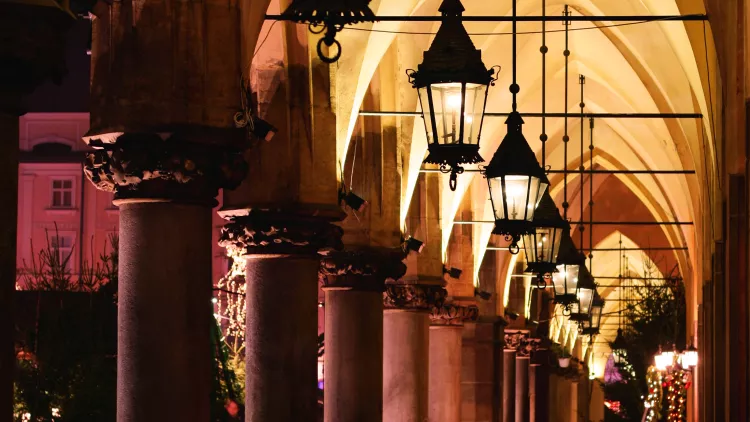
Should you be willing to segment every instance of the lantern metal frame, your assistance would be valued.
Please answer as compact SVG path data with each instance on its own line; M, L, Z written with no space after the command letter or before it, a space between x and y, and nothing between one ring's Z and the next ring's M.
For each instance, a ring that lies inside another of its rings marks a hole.
M322 61L329 64L338 61L342 53L341 43L335 39L337 33L341 31L345 26L363 22L373 22L378 20L375 14L369 7L370 0L294 0L280 16L287 20L296 23L304 23L308 24L309 31L314 34L324 34L317 44L317 53ZM327 55L324 46L329 49L335 46L336 50L333 55Z
M585 259L577 250L574 245L569 231L564 230L562 234L560 249L557 260L557 271L552 274L552 280L555 304L563 305L563 314L570 315L571 305L577 301L577 291L578 275L580 271L580 267L585 265ZM575 274L574 280L568 280L568 274ZM559 284L560 277L565 277L562 281L562 285ZM568 286L573 283L575 286Z
M561 216L554 201L548 191L545 191L535 212L532 224L535 230L522 236L523 246L527 263L526 272L537 274L537 288L546 288L547 281L557 269L557 257L559 253L563 231L570 231L570 225Z
M604 299L595 291L591 307L591 312L588 319L579 324L579 330L582 335L588 335L592 336L598 334L601 326L601 320L605 303Z
M609 345L615 357L615 362L620 362L627 354L627 350L628 346L627 342L624 337L623 330L622 328L618 328L616 337L614 341Z
M585 321L589 319L593 303L594 296L596 292L597 288L593 278L585 264L579 267L579 280L576 287L576 301L571 304L571 309L570 320L578 322Z
M407 74L411 84L417 90L428 143L428 154L423 163L438 164L441 172L450 174L449 188L456 190L458 175L464 172L463 164L475 164L485 161L478 152L489 89L497 79L499 65L488 69L482 61L481 51L475 47L462 22L461 17L465 9L459 0L444 0L439 9L444 19L430 47L423 55L423 62L418 66L418 70L408 69ZM436 116L441 116L439 123Z

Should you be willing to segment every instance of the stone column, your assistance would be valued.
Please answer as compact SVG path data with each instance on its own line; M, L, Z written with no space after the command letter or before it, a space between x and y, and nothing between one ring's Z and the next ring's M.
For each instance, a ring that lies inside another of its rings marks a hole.
M533 361L529 367L529 378L530 416L529 420L533 422L545 422L549 421L549 366L545 361L547 357L546 351L540 350L535 353ZM541 357L536 355L541 353Z
M515 370L516 350L506 348L503 352L503 415L502 422L510 422L515 420Z
M429 311L436 306L441 306L447 293L441 284L422 284L388 283L384 295L383 378L383 421L426 422L428 417L428 393L430 320Z
M406 266L402 261L405 257L403 250L399 248L394 250L377 250L373 249L330 253L322 260L320 272L326 297L324 375L324 421L329 422L381 422L383 418L383 295L386 279L399 279L406 272Z
M429 403L428 418L429 422L454 422L460 420L462 335L463 322L471 320L475 321L478 317L478 308L474 306L462 306L458 304L448 304L434 308L431 315L429 358Z
M50 77L55 81L59 81L64 72L64 57L65 31L75 19L52 1L47 5L5 1L0 3L0 39L6 40L0 46L0 133L3 138L0 142L0 211L0 422L9 422L13 420L13 383L15 361L13 317L13 297L16 279L17 207L19 133L19 116L23 114L22 97L31 92L39 84Z
M255 422L267 421L292 422L315 421L317 412L317 292L320 258L317 252L322 249L341 249L341 228L331 225L329 220L316 216L257 210L251 210L240 216L232 217L222 230L220 245L232 249L239 249L246 257L246 371L245 420ZM326 338L326 350L330 346Z
M529 421L529 386L528 381L530 358L527 356L517 355L515 363L516 371L515 398L515 422L525 422Z
M210 338L211 310L211 212L218 189L235 187L246 171L241 151L197 144L184 140L179 132L170 134L144 133L91 135L85 140L97 149L87 155L84 169L89 179L100 189L113 192L120 211L118 294L118 351L117 422L179 420L206 420L210 418L211 360Z

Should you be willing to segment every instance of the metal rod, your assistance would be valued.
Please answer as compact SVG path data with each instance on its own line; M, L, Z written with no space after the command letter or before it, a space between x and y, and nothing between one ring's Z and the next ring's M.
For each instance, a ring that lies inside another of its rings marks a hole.
M660 119L672 118L677 119L694 119L703 117L702 113L596 113L590 112L583 115L588 118L627 118ZM394 111L359 110L359 116L378 116L401 117L422 117L422 112ZM555 118L576 117L580 116L580 113L548 112L544 110L541 112L520 112L523 118ZM483 117L507 117L510 112L485 112Z
M585 173L594 174L651 174L674 175L686 175L695 174L696 170L605 170L598 169L594 170L589 170ZM440 169L420 169L420 172L425 173L441 173ZM564 174L566 171L562 170L547 170L547 173L552 174ZM473 172L480 173L481 169L465 169L464 172L475 173ZM569 173L572 170L568 170Z
M593 223L594 219L593 214L594 204L593 195L594 191L593 178L593 171L594 164L593 160L594 154L594 118L589 118L590 126L590 141L589 145L590 155L589 172L590 176L589 185L589 270L593 272ZM583 213L580 217L583 218Z
M693 221L669 221L665 222L647 221L595 221L591 222L581 221L569 222L574 225L583 224L606 225L643 225L647 226L652 225L693 225ZM495 224L495 221L487 220L456 220L453 224L460 225L487 224Z
M580 158L581 162L579 168L579 178L580 194L581 200L579 201L580 209L580 218L584 219L584 138L584 106L585 108L584 99L585 76L579 73L580 97L579 105L580 109ZM580 243L581 253L584 253L584 237L585 225L579 225L578 228L580 236Z
M644 247L642 248L621 248L623 249L615 248L593 248L592 251L652 251L658 251L681 250L688 250L688 247Z
M626 287L624 286L615 285L609 284L597 284L597 287L608 288L613 288ZM644 285L640 286L636 286L636 288L664 288L667 286L649 286ZM604 299L607 300L611 300L609 299Z
M668 280L667 279L663 277L627 277L627 279L638 280L664 281ZM595 276L595 275L591 277L598 279L619 280L620 278L621 277L615 276Z
M623 248L622 250L618 248L592 248L591 250L595 252L606 252L629 251L683 251L690 250L686 247L646 247L642 248ZM487 250L506 250L507 252L507 247L487 247Z
M569 57L570 53L569 48L569 29L570 21L566 18L570 18L569 6L565 3L563 14L564 19L563 24L565 28L565 45L563 54L565 58L564 71L565 76L564 91L564 109L569 111L568 102L568 92L569 80L568 76L569 68ZM568 209L569 205L568 201L567 164L563 173L563 201L562 205L563 209L563 219L567 220ZM568 130L568 115L567 112L564 118L564 134L562 139L564 147L564 163L568 163L568 143L569 139Z
M382 22L440 22L449 19L456 19L466 22L561 22L569 21L586 22L643 22L666 21L707 21L709 17L705 14L688 14L686 15L628 15L572 16L515 16L461 16L457 17L453 16L448 17L440 16L400 16L396 15L386 16L376 16L374 20ZM265 14L265 20L290 21L296 21L298 17L289 15L277 14Z
M546 44L546 21L542 21L542 45L540 49L542 56L542 79L541 84L542 106L542 117L541 126L542 132L540 136L540 140L542 144L542 169L546 168L546 143L547 139L546 130L546 54L548 50ZM546 19L546 0L542 0L542 17Z

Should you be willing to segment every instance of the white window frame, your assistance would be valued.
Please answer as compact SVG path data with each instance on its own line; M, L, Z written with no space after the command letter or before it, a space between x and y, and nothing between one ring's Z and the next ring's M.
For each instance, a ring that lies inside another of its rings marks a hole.
M50 209L75 209L76 200L75 191L76 187L75 178L66 176L50 176ZM63 188L55 188L54 185L57 181L62 182L70 182L71 186L69 190L70 194L70 205L55 205L54 200L54 196L56 191L61 191L61 202L64 202L64 193L69 189Z
M71 231L59 231L57 232L49 232L50 248L53 250L57 249L58 256L61 262L65 256L70 255L67 268L73 273L75 269L75 255L73 254L76 238L76 233ZM56 246L59 238L68 238L70 242L68 246L60 247Z

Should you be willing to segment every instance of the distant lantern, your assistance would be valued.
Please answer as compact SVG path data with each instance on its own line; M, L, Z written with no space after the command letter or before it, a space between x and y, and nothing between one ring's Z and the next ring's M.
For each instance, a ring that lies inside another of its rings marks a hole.
M622 328L618 328L616 337L614 341L610 345L613 352L615 358L615 362L622 362L627 354L627 348L628 346L624 336Z
M595 290L591 308L591 312L588 319L580 323L581 334L586 335L595 335L599 334L601 322L602 313L605 303L605 302Z
M577 298L577 289L580 267L584 265L584 258L576 249L571 238L568 230L563 230L560 248L557 260L557 271L552 274L555 303L563 306L566 312L570 312L572 304L576 302Z
M692 344L681 354L681 364L684 369L690 369L697 366L698 362L698 352Z
M533 231L522 236L524 250L527 263L526 271L538 275L537 287L542 288L546 287L546 281L556 270L556 263L563 231L570 231L570 226L561 216L549 192L545 192L542 197L536 210L532 223L534 227Z
M308 24L310 32L317 34L325 33L317 45L317 52L322 61L329 63L335 63L340 57L342 52L341 45L335 38L336 34L345 26L363 22L373 22L377 20L375 15L369 6L370 0L293 0L282 15L292 22ZM333 54L329 51L334 48Z
M423 162L439 165L442 172L450 174L450 189L455 190L457 182L457 175L464 172L463 164L474 164L484 161L479 152L479 144L489 86L493 84L495 69L487 69L481 58L481 50L476 49L461 20L464 8L459 0L444 0L439 9L444 19L428 51L424 51L424 58L417 71L411 70L407 71L411 84L417 89L428 142L428 155Z
M570 319L574 321L585 321L589 319L593 303L594 295L596 291L596 285L593 278L585 265L585 264L579 266L579 281L576 288L576 299L571 310Z
M504 235L510 243L509 249L513 254L519 251L518 243L523 235L534 233L535 229L533 222L536 209L549 183L544 171L537 161L536 156L524 137L522 131L523 120L518 112L510 112L506 123L508 131L489 164L484 170L484 175L488 182L491 203L494 213L495 223L494 234Z

